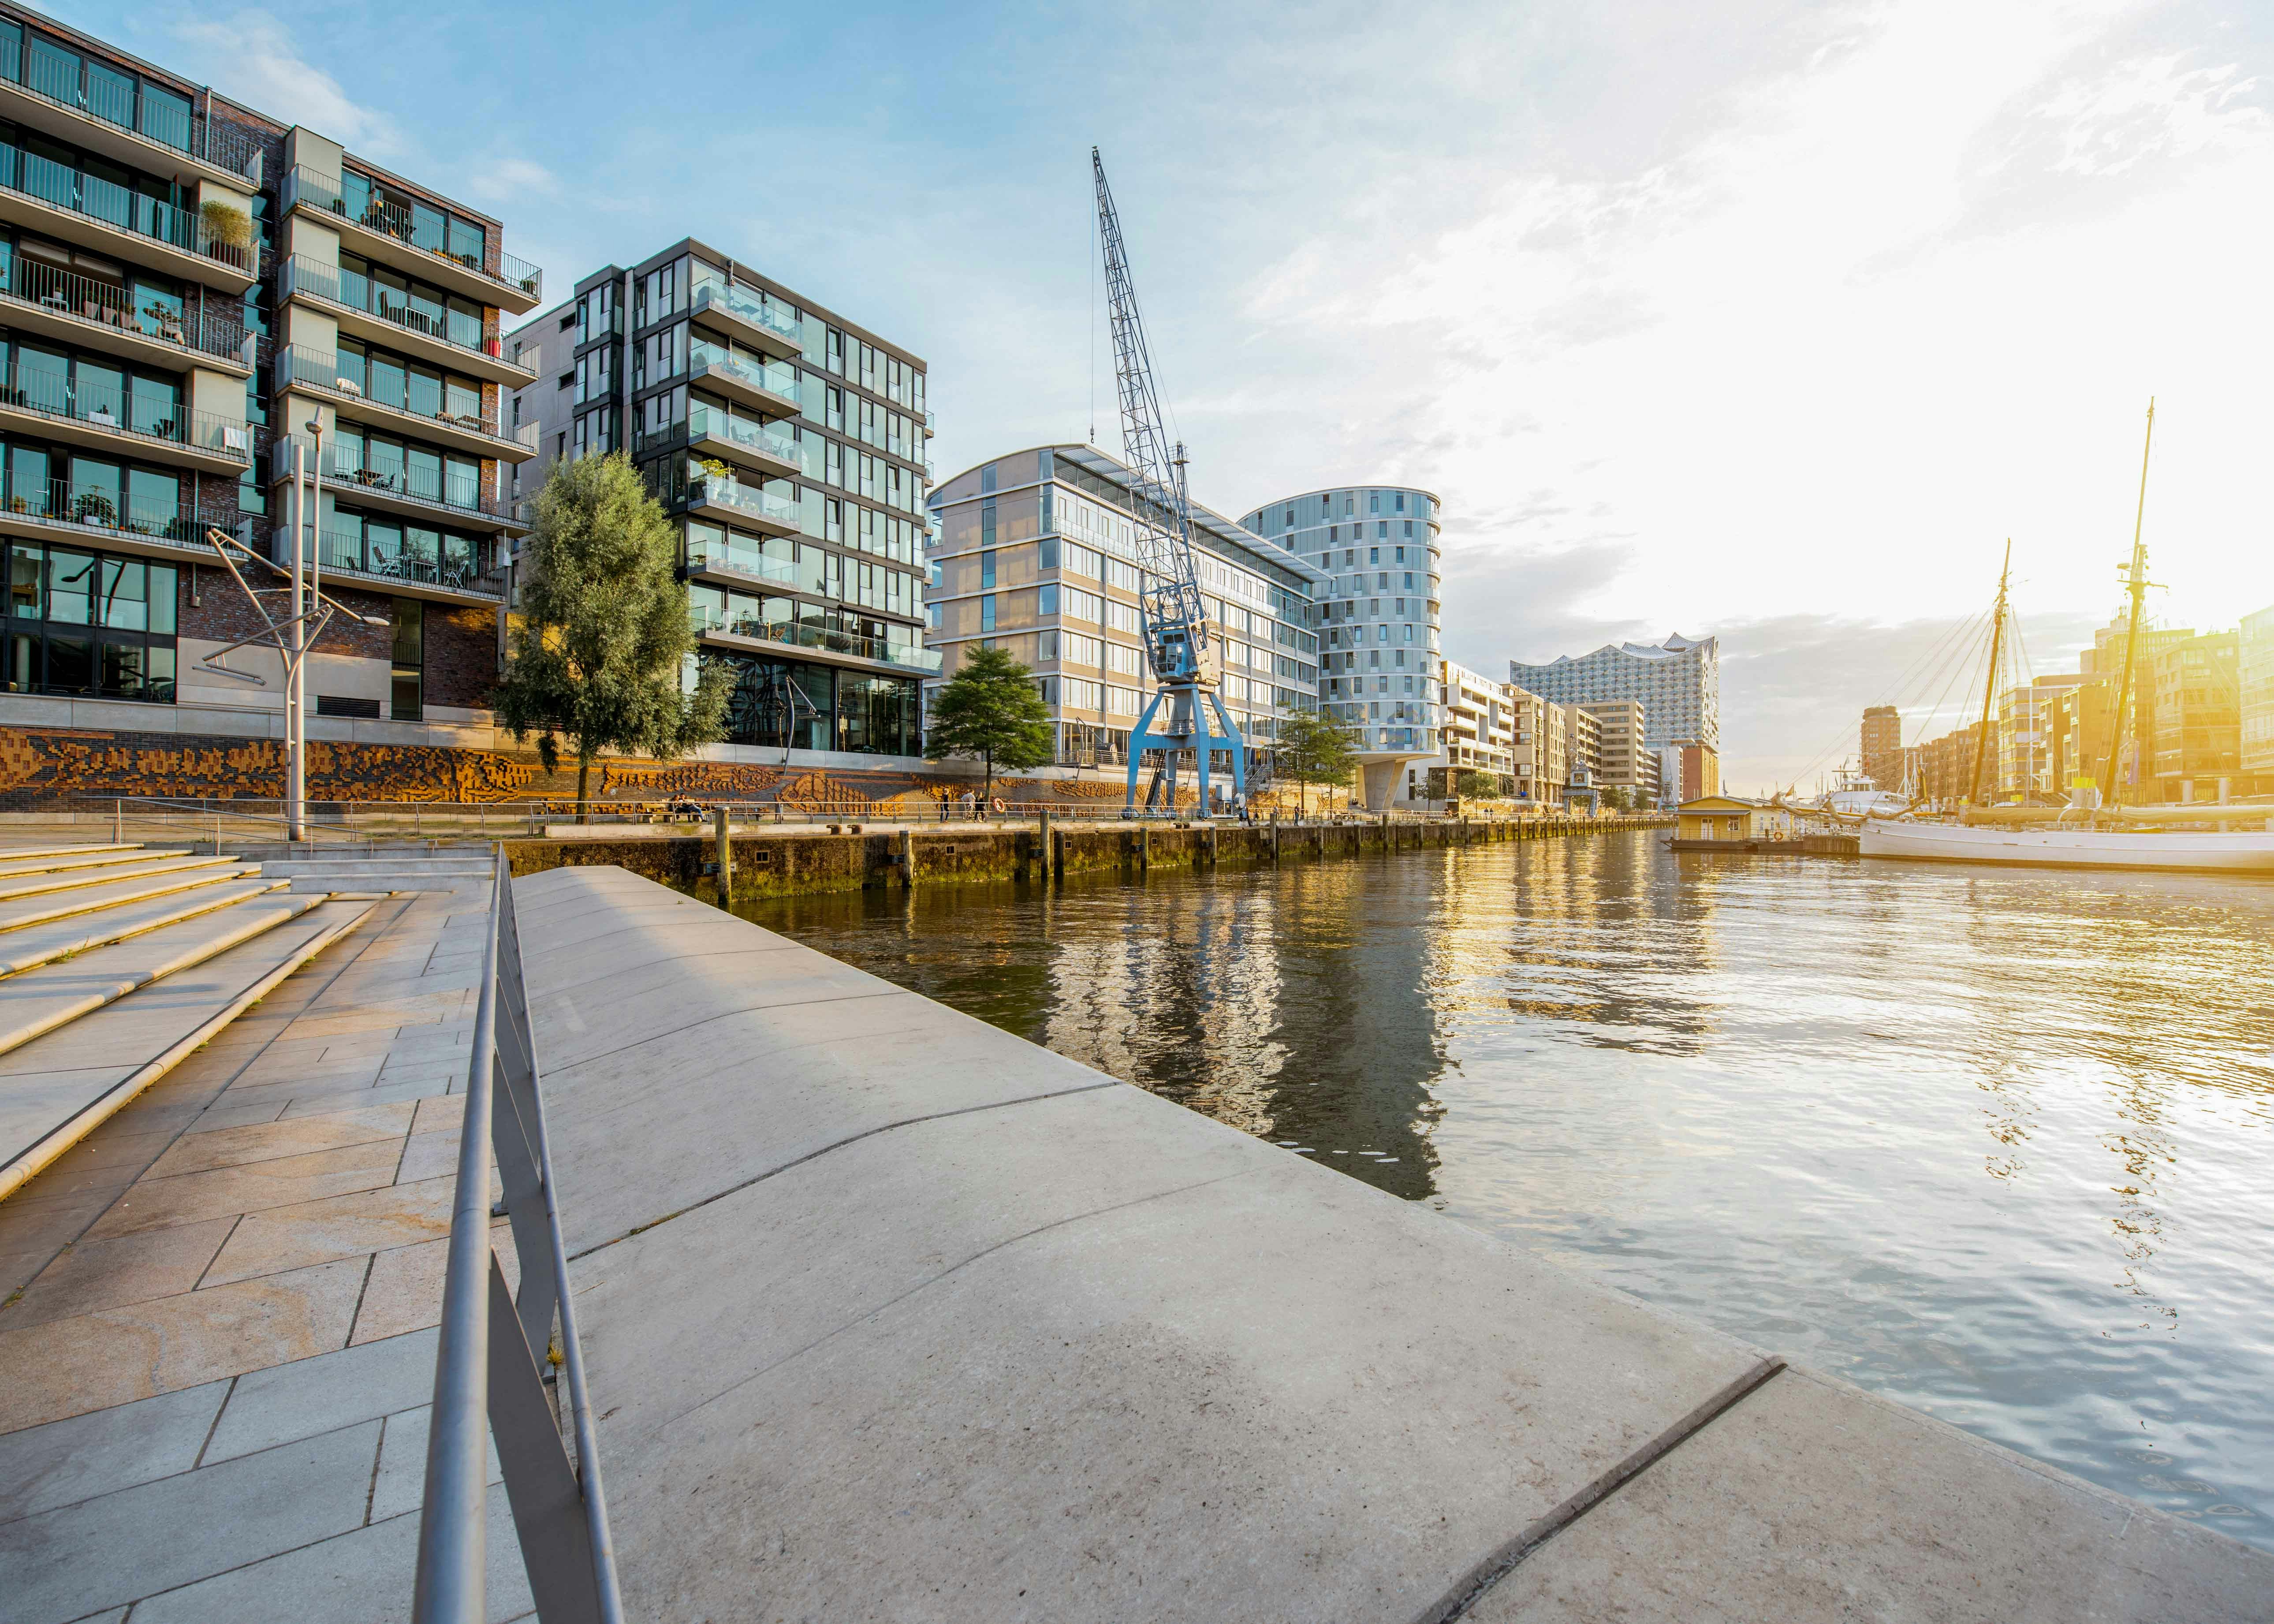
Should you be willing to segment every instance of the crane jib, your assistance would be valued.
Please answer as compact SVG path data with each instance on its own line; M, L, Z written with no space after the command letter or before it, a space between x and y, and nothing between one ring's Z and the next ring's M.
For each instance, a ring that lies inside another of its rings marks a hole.
M1147 805L1175 811L1178 760L1189 749L1193 757L1202 812L1209 811L1211 766L1216 754L1229 756L1237 801L1246 797L1247 745L1222 703L1200 586L1183 447L1168 440L1119 220L1097 147L1092 155L1100 237L1104 265L1125 460L1134 477L1132 494L1143 584L1139 608L1147 655L1156 688L1129 736L1127 810L1134 811L1138 776L1149 753L1159 761ZM1211 713L1222 733L1210 729Z

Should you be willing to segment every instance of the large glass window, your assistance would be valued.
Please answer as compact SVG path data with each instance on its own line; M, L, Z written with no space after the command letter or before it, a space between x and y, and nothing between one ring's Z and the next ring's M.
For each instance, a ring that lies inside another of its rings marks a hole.
M10 692L40 692L170 702L175 697L177 573L173 565L106 554L88 549L16 541L9 544L9 588L0 651L4 651L4 688Z

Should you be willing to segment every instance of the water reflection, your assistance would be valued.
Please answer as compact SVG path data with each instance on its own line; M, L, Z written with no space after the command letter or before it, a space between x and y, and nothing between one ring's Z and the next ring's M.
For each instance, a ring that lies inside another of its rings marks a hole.
M1670 853L1640 835L1397 854L1243 874L831 897L762 906L751 916L884 975L1408 1199L1427 1198L1467 1221L2120 1491L2274 1546L2274 1345L2264 1283L2274 1214L2274 888L2260 883Z

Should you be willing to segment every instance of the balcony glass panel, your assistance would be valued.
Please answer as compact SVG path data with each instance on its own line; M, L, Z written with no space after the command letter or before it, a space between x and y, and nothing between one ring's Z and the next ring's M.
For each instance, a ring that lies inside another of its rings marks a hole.
M692 307L697 312L712 306L794 342L802 340L802 322L798 312L785 304L765 298L755 290L736 287L720 279L707 279L699 282L695 290Z

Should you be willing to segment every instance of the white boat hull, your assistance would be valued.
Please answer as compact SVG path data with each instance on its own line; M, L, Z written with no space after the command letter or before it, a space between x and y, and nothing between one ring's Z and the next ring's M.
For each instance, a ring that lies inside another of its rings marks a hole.
M1891 821L1874 818L1864 823L1859 846L1863 856L2047 867L2274 874L2274 831L2095 831L2067 827L1973 826Z

